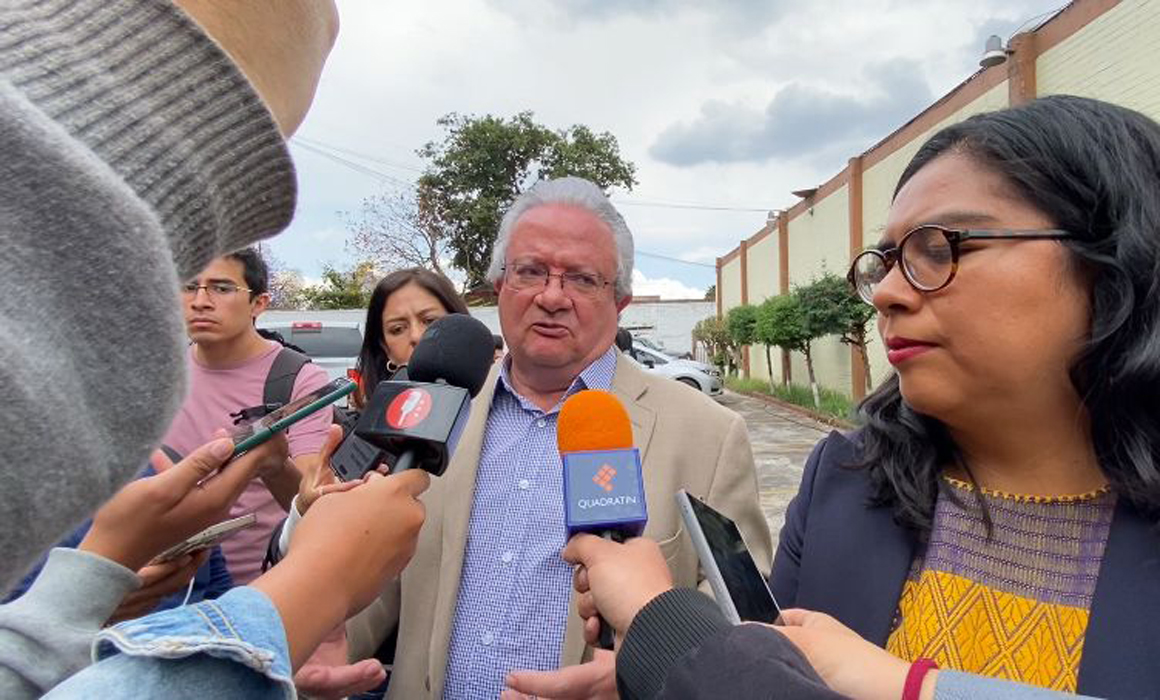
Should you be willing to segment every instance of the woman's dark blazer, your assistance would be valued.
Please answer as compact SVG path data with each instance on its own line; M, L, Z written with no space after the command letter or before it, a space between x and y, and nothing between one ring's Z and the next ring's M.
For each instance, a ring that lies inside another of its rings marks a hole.
M799 491L788 507L772 569L771 588L781 607L797 607L828 613L877 645L885 646L918 541L913 532L895 523L890 507L870 507L871 484L866 471L847 467L859 461L858 432L847 437L834 431L816 446L805 467ZM1103 698L1160 698L1160 530L1142 517L1122 498L1115 511L1094 594L1078 678L1078 692Z

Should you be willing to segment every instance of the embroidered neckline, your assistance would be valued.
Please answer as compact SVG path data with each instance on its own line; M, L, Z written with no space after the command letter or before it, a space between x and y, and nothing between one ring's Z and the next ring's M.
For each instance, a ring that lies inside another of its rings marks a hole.
M991 497L1017 502L1043 504L1055 504L1074 503L1095 500L1111 492L1110 484L1085 493L1064 495L1050 496L1023 494L1017 494L983 488L979 488L982 494ZM944 475L943 479L951 486L958 489L968 491L974 491L976 487L970 483Z

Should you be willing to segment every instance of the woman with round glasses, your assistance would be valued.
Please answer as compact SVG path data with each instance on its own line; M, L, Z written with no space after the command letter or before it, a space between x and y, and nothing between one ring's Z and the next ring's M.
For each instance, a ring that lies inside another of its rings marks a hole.
M858 293L878 310L878 329L895 373L861 404L864 427L849 435L832 434L820 443L806 464L800 490L787 512L770 582L781 606L824 612L909 666L866 644L835 656L834 645L801 645L823 677L854 697L897 697L909 674L912 693L934 666L1099 697L1160 697L1160 126L1140 113L1095 100L1059 96L972 118L939 131L918 152L900 178L881 241L855 258L848 277ZM794 642L825 633L824 622L796 629Z

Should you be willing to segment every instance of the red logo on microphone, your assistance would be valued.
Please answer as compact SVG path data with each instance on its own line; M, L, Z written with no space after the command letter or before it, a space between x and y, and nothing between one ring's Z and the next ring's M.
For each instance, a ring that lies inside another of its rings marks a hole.
M613 491L613 481L617 473L616 469L609 465L603 465L594 476L592 480L595 484L607 492Z
M395 429L403 430L412 428L423 422L429 415L432 405L432 398L428 392L420 388L409 388L395 397L388 406L386 413L386 420L389 426Z

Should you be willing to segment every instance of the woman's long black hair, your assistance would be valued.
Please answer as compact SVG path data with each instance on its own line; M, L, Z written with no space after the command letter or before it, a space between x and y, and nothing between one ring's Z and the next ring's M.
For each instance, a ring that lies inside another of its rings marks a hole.
M466 304L456 292L451 282L439 273L419 267L412 267L392 272L379 281L372 293L367 312L362 345L356 366L360 379L360 390L356 393L355 404L361 408L364 402L363 389L371 390L392 373L387 370L388 358L384 348L382 314L388 299L394 292L409 284L416 284L437 298L447 313L469 313Z
M922 146L900 178L895 194L921 169L941 154L960 153L1003 177L1015 195L1049 217L1055 226L1075 235L1064 242L1080 279L1090 285L1091 326L1088 338L1069 375L1089 415L1092 440L1099 465L1115 492L1152 520L1160 520L1160 125L1138 112L1104 102L1071 96L1053 96L1001 111L978 115L941 130ZM864 421L862 467L869 470L876 491L875 504L893 507L897 521L924 534L930 531L942 469L963 459L947 430L938 420L919 414L904 402L896 374L874 391L859 407Z

